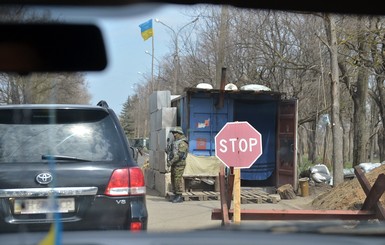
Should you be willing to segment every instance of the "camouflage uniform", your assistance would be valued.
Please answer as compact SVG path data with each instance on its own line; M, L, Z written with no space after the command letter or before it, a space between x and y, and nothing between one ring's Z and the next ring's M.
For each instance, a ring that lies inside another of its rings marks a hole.
M171 131L174 135L175 140L173 144L174 145L173 154L172 158L169 160L168 165L171 166L171 180L174 193L176 196L173 202L182 202L181 195L183 191L183 175L186 164L186 159L188 152L188 142L186 138L181 130L177 131Z

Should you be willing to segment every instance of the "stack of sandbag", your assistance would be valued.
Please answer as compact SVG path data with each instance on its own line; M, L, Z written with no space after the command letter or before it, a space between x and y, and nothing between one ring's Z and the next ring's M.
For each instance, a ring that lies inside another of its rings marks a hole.
M376 168L382 165L382 163L360 163L359 166L363 171L365 173L367 173Z
M326 183L330 184L332 178L328 169L326 165L322 164L318 164L310 168L310 177L314 182L319 183Z

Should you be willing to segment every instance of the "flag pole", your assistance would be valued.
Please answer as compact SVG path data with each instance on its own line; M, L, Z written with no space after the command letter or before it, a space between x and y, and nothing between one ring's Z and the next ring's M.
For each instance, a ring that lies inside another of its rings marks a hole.
M152 35L152 57L151 72L151 84L152 84L151 86L153 91L152 92L154 91L154 60L155 56L154 51L154 32Z

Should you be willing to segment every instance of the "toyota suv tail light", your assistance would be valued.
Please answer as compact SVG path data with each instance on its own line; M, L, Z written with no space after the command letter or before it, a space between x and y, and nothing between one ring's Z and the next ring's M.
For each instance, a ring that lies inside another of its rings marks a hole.
M105 194L109 196L116 196L139 195L144 195L146 192L144 177L142 169L138 167L133 167L129 168L118 169L114 170L111 176L110 180L106 189Z

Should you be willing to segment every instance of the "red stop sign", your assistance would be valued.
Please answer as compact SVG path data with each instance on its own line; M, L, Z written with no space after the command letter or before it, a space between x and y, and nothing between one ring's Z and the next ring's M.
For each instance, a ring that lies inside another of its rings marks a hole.
M215 137L215 154L226 166L230 167L245 168L249 168L262 154L262 137L260 133L251 125L247 122L228 122L218 133Z

